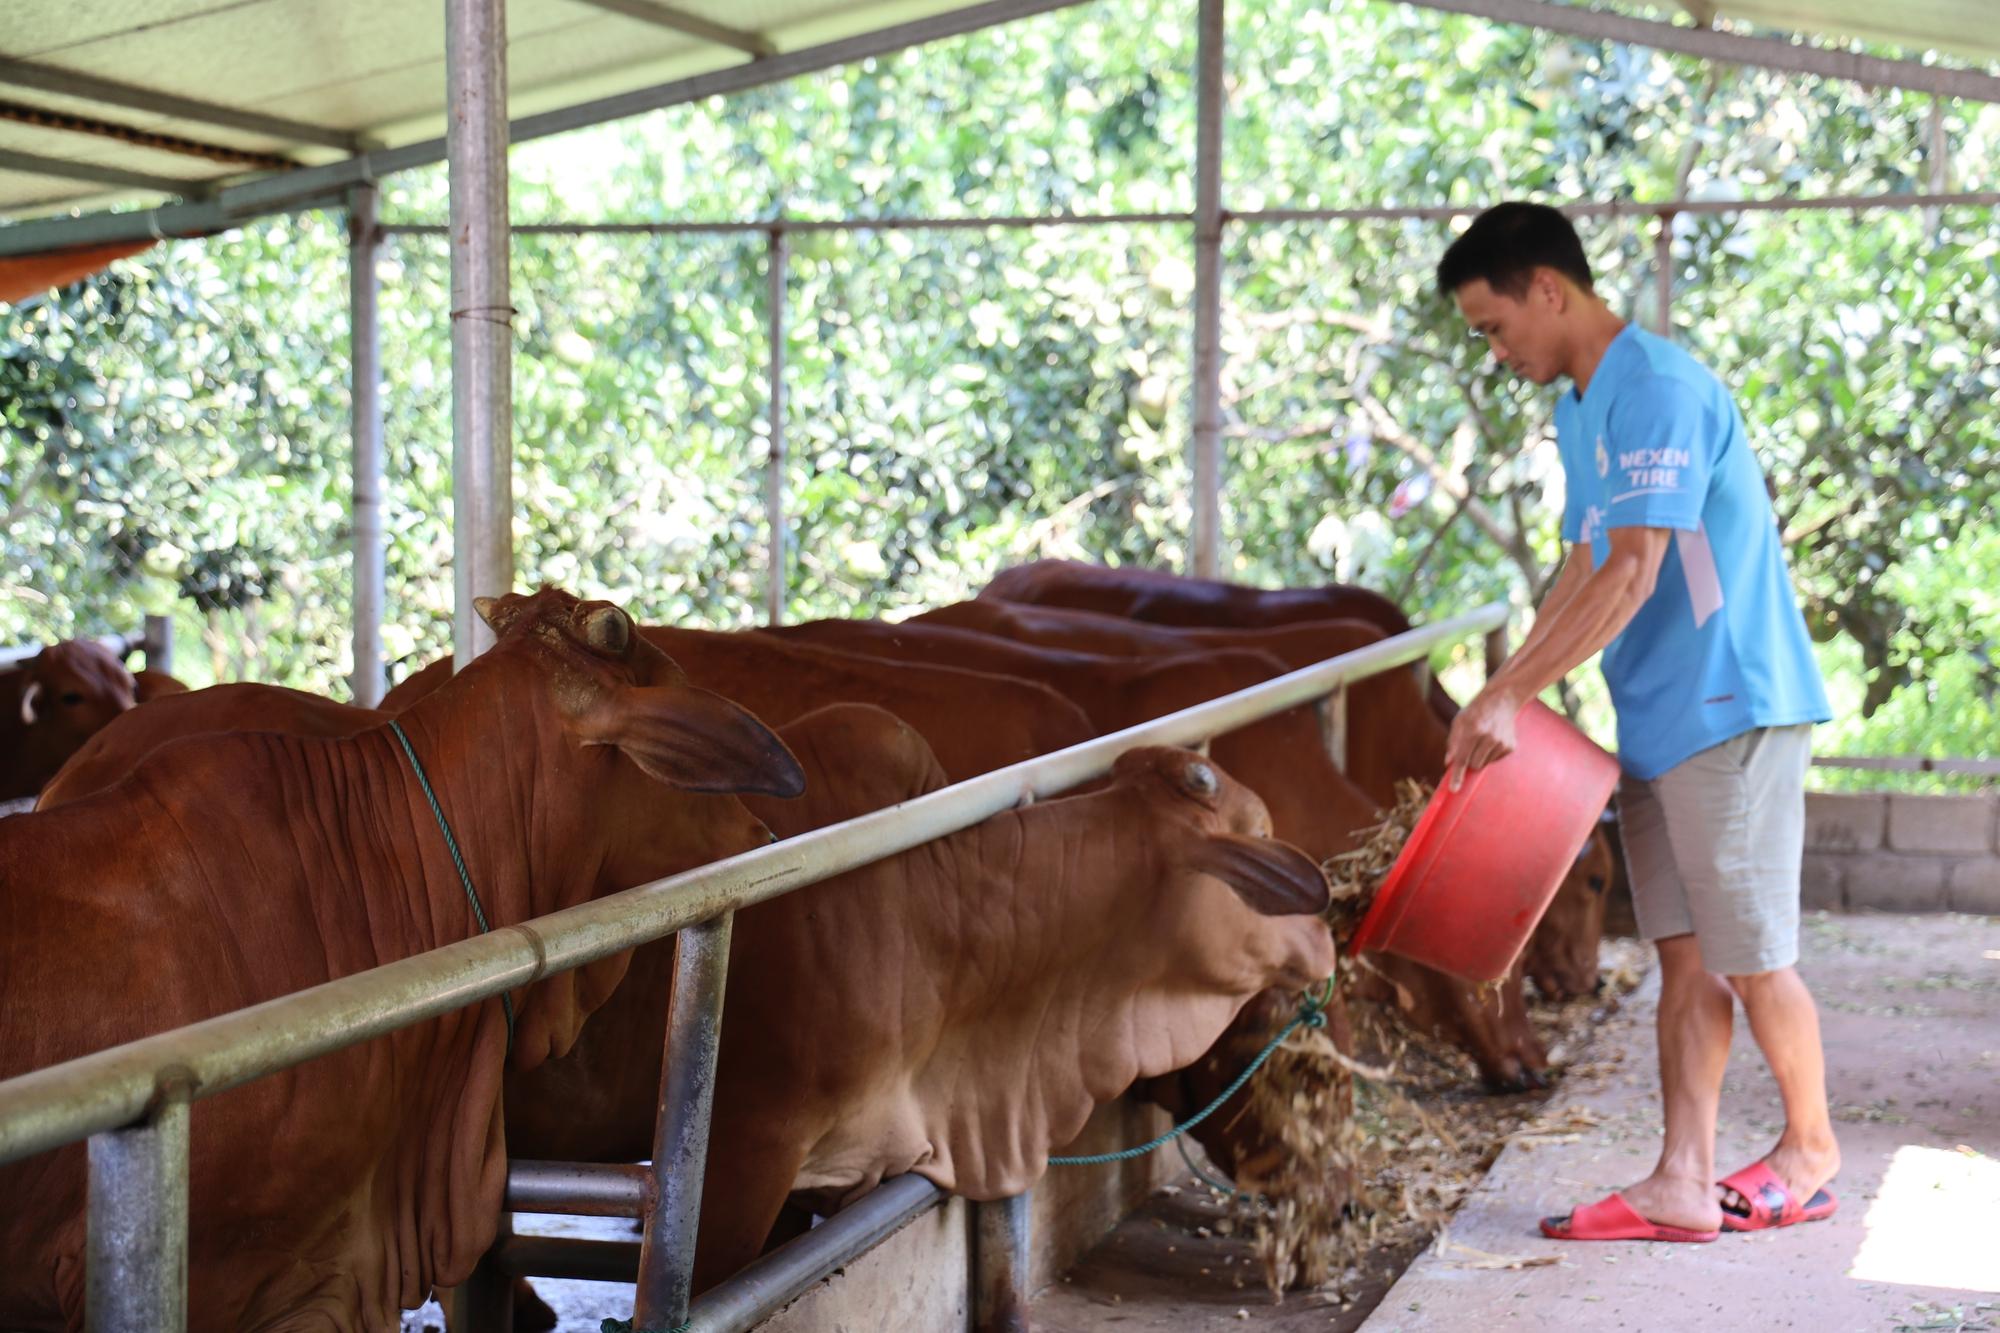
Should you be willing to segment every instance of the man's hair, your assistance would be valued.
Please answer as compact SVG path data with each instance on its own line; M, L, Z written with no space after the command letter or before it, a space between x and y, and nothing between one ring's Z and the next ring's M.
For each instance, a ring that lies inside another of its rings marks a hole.
M1437 266L1437 287L1448 298L1469 282L1484 279L1496 293L1518 299L1526 294L1534 269L1545 266L1571 279L1587 292L1594 289L1593 277L1580 240L1568 219L1553 207L1523 202L1505 202L1484 211L1448 248Z

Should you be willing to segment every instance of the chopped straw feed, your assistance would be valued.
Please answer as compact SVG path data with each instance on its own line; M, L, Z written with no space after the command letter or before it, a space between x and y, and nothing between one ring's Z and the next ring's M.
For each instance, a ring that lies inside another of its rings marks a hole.
M1277 1149L1239 1167L1237 1208L1248 1216L1266 1282L1274 1293L1303 1288L1337 1301L1359 1280L1366 1257L1387 1247L1410 1246L1438 1233L1511 1136L1548 1140L1586 1128L1571 1111L1536 1119L1541 1098L1484 1096L1465 1056L1407 1025L1395 1006L1359 1002L1353 992L1360 958L1341 972L1328 1028L1298 1030L1275 1052L1250 1086L1250 1112L1278 1135ZM1430 787L1406 780L1380 823L1360 835L1356 848L1325 863L1333 888L1326 916L1342 946L1352 936L1429 798ZM1597 1009L1637 984L1639 965L1611 942L1606 996L1539 1008L1533 1019L1551 1051L1574 1046Z

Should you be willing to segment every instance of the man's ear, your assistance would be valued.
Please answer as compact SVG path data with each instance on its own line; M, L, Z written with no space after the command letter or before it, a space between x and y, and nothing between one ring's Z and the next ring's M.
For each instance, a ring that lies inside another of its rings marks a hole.
M624 686L612 689L567 725L583 744L615 746L651 777L680 790L720 794L751 793L790 798L804 792L804 773L787 747L768 727L742 707L714 693L691 685L644 686Z
M1554 269L1544 266L1538 266L1533 271L1531 287L1545 302L1552 309L1558 312L1566 310L1569 300L1569 293L1566 283Z

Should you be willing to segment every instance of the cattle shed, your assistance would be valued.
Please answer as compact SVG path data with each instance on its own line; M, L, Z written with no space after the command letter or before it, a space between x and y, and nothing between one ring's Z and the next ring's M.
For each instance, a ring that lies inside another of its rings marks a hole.
M450 245L456 562L454 644L461 665L492 642L473 602L513 587L508 146L808 74L1081 3L1077 0L696 3L599 0L448 0L441 6L311 0L151 0L104 9L56 0L17 0L6 16L0 59L0 277L18 292L65 282L165 239L208 236L273 213L346 209L350 220L354 469L354 699L372 705L382 694L381 347L376 317L377 181L395 172L448 163L450 221L393 229L446 234ZM304 996L284 1013L284 1054L247 1053L258 1019L180 1040L168 1033L28 1090L0 1088L0 1149L9 1159L89 1135L105 1181L92 1205L129 1222L139 1240L123 1251L107 1225L101 1253L113 1272L93 1327L183 1327L188 1312L138 1252L184 1246L188 1093L160 1093L158 1070L227 1053L215 1075L223 1086L500 993L527 978L681 930L678 985L719 1003L731 911L1100 774L1124 745L1202 740L1224 723L1325 694L1505 619L1491 607L1230 704L1219 703L1017 773L958 785L917 818L859 821L728 866L653 883L640 904L583 911L530 950L496 938L452 947L453 985L423 966ZM1148 1164L1081 1175L1059 1205L1019 1198L930 1223L935 1249L898 1227L939 1204L927 1183L903 1176L824 1227L820 1251L786 1255L704 1307L688 1300L715 1033L693 1004L676 1020L656 1172L523 1171L509 1197L619 1215L652 1209L645 1245L561 1256L576 1271L607 1264L641 1271L639 1315L661 1328L747 1328L832 1268L892 1235L903 1248L886 1262L959 1266L924 1299L984 1329L1015 1327L1018 1299L1159 1178ZM1990 1L1683 0L1592 8L1546 0L1407 0L1416 7L1948 98L2000 103L2000 22ZM878 217L811 223L769 218L614 226L660 233L742 230L769 238L774 348L781 346L787 237L805 230L1171 224L1186 228L1194 272L1191 572L1216 574L1221 553L1220 254L1226 229L1283 223L1467 215L1451 206L1230 210L1224 180L1226 0L1197 0L1184 15L1198 30L1195 204L1189 212L1031 217ZM1657 219L1663 249L1678 213L1995 206L2000 192L1953 192L1940 160L1926 193L1813 199L1570 201L1572 214ZM782 413L774 409L767 507L773 541L767 618L780 616L784 519ZM1092 1123L1089 1148L1129 1141L1143 1124L1122 1105ZM493 1283L471 1284L454 1313L475 1329L492 1315ZM1867 55L1842 44L1859 40L1943 57ZM858 1328L881 1315L865 1295L839 1316ZM774 354L769 395L782 403L784 362ZM583 234L599 224L579 220L534 229ZM1659 311L1669 304L1672 273L1661 263ZM1042 1209L1030 1255L1030 1207Z

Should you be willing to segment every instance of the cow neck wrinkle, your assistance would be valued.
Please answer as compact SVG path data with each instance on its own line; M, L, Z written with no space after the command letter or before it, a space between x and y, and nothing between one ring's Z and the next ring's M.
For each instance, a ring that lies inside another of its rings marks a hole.
M1112 842L1110 860L1119 883L1161 883L1164 864L1155 840L1132 836L1146 823L1145 796L1123 783L1095 791L1038 803L1008 813L1007 821L991 820L982 825L981 864L1006 864L1011 882L1022 887L1021 908L1031 912L1068 885L1073 891L1062 901L1042 909L1046 915L1074 912L1080 902L1102 900L1109 915L1125 906L1123 894L1076 894L1077 866L1104 854L1102 843ZM1094 937L1087 928L1056 934L1055 942L1076 955L1035 961L1044 965L1075 966L1088 964L1087 942ZM1010 841L1003 845L992 845L1004 836Z

